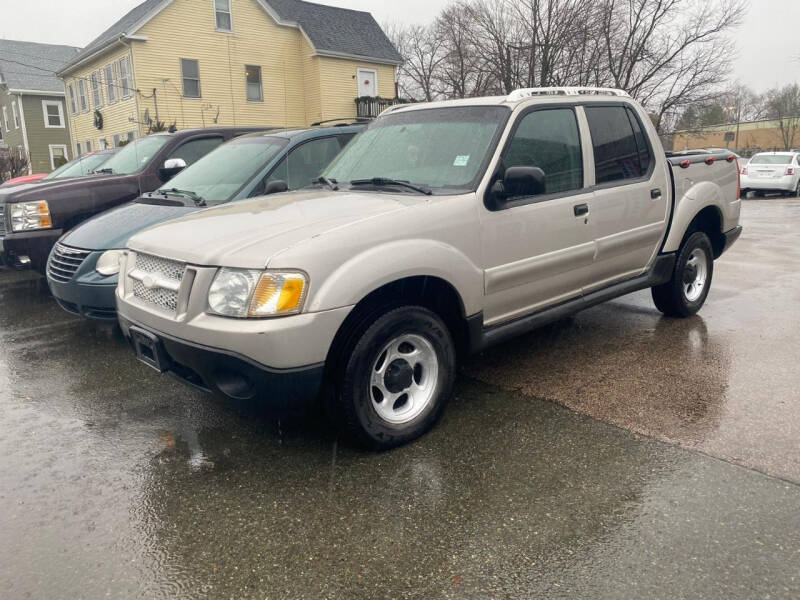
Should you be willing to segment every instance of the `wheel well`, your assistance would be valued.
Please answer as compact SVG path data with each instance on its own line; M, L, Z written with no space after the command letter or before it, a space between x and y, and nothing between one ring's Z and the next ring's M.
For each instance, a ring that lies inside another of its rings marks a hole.
M684 237L684 241L693 233L699 231L706 233L710 239L714 253L714 259L718 258L724 250L725 240L722 230L722 217L719 209L713 206L707 206L700 211L694 218L690 224Z
M327 364L332 367L344 358L342 350L351 343L360 331L381 314L391 308L404 305L418 305L427 308L438 315L447 326L452 336L459 355L467 351L469 344L469 335L464 306L460 296L453 286L443 279L431 276L416 276L393 281L378 288L359 301L340 327L329 350Z

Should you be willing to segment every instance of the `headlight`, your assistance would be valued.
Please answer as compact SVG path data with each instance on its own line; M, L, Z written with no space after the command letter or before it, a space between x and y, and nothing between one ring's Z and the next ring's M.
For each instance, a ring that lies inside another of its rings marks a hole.
M264 317L288 315L300 312L305 297L308 284L306 276L301 272L267 271L222 268L215 277L208 294L208 304L209 312L225 316L238 317Z
M124 254L124 250L108 250L101 255L96 264L95 269L98 273L104 276L110 276L119 273L121 260Z
M12 231L20 231L51 228L52 224L48 203L45 201L33 202L11 204L9 210L11 221Z

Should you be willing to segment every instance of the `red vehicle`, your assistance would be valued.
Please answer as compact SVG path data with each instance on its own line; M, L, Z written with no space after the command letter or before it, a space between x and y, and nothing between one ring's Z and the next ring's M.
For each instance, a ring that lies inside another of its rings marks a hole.
M37 182L43 178L46 177L47 173L38 173L36 174L26 175L10 179L2 183L3 186L8 186L20 184Z

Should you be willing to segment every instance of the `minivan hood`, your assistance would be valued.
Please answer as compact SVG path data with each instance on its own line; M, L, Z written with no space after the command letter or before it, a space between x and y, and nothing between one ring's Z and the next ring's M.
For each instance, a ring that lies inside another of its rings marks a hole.
M59 241L65 245L88 250L105 250L125 247L130 237L149 226L182 216L200 209L196 207L156 205L135 203L129 203L102 213L92 218L73 229Z
M379 215L401 210L411 205L424 202L426 197L407 194L396 194L319 190L306 190L276 194L207 209L150 228L132 237L128 245L131 249L198 265L223 266L259 269L264 267L275 253L311 237Z

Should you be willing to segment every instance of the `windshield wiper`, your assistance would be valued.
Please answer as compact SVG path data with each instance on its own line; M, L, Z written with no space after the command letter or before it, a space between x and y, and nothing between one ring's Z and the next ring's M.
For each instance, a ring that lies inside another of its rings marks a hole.
M426 195L432 195L433 192L428 188L420 185L415 185L405 181L381 177L372 177L374 178L355 180L350 181L350 186L371 185L378 187L387 186L398 186L407 188Z
M336 191L340 190L335 179L329 179L323 176L319 176L319 177L313 180L311 184L323 184L328 186L331 190Z
M206 201L200 196L194 192L189 190L183 190L176 188L172 188L167 190L162 190L162 193L172 193L186 197L190 199L198 206L206 206Z
M113 169L109 168L100 168L93 171L92 172L96 174L113 174Z

